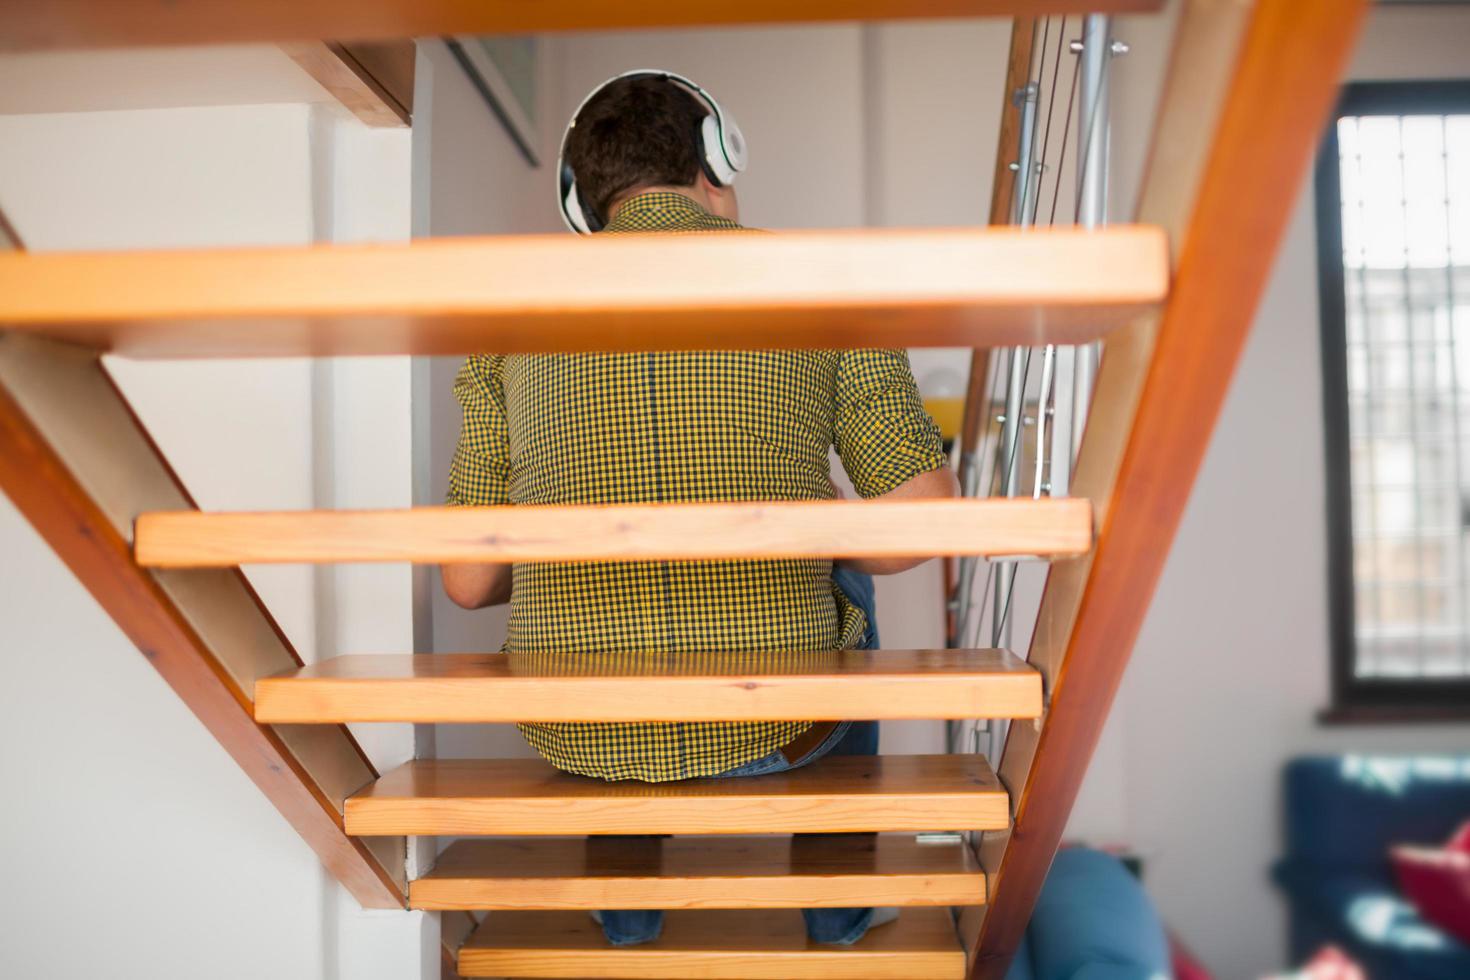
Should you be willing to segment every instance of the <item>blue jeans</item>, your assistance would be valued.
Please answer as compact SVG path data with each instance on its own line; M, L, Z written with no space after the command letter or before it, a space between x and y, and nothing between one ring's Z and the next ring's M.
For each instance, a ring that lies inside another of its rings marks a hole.
M764 757L719 774L716 778L730 778L760 776L801 768L825 756L877 755L879 728L876 721L850 722L841 722L822 743L793 763L778 750ZM809 936L814 942L851 946L868 932L874 912L873 908L817 908L802 910ZM615 946L637 945L657 939L662 929L664 912L660 910L604 910L600 914L605 937ZM797 835L792 846L798 846L802 835Z
M779 750L719 774L717 778L761 776L801 768L825 756L877 755L880 728L876 721L846 721L838 724L824 741L793 763ZM874 913L873 908L819 908L801 910L812 942L849 946L860 940L869 929ZM600 913L605 937L615 946L637 945L657 939L662 929L664 912L660 910L605 910ZM866 614L868 625L859 644L859 648L876 649L878 644L871 576L839 567L834 569L834 581L852 603ZM793 847L798 847L804 834L793 838Z

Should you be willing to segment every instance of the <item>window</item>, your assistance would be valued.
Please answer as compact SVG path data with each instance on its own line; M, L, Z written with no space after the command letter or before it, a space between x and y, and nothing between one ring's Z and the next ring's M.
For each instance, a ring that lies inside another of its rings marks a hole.
M1317 205L1329 496L1328 505L1335 708L1470 710L1470 81L1351 84L1346 88L1317 165Z

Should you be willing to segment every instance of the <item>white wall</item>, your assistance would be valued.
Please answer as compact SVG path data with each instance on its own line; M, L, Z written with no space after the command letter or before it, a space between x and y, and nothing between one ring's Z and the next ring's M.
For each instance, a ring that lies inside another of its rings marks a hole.
M710 91L738 119L750 145L751 166L738 182L742 224L767 228L852 226L864 222L863 29L854 25L833 26L689 31L650 31L571 35L564 39L561 64L561 100L551 117L562 127L584 95L607 78L632 68L657 67L688 75Z
M14 880L28 883L0 901L7 934L0 946L0 972L15 976L78 977L102 970L124 977L185 977L210 962L210 976L310 978L409 977L437 972L437 922L419 913L364 914L324 872L310 850L4 500L0 505L0 626L17 680L6 686L0 729L7 778L25 780L0 817L5 865ZM408 237L410 140L407 131L370 131L330 107L288 103L273 105L0 115L0 199L25 242L34 250L276 244ZM319 504L402 505L410 502L408 361L387 358L370 362L108 363L146 425L204 508L304 508ZM331 570L281 567L250 570L251 578L297 648L308 660L341 649L412 649L407 569ZM365 746L381 767L412 753L409 730L386 727L364 733ZM80 933L107 959L92 962L71 952Z
M0 770L11 787L0 823L0 857L13 884L0 897L0 974L74 980L104 974L132 980L193 977L206 962L211 975L232 980L324 978L323 920L326 883L316 857L6 500L0 497L0 630L4 634L7 682L0 689Z
M1315 713L1329 701L1324 465L1314 226L1309 180L1299 199L1269 287L1110 721L1110 753L1091 769L1084 793L1095 819L1072 822L1071 833L1134 845L1146 858L1146 881L1169 922L1221 978L1254 977L1285 964L1285 907L1266 877L1281 844L1279 774L1286 758L1311 752L1470 750L1470 726L1328 728L1315 723ZM1470 9L1375 9L1351 72L1357 78L1465 76L1470 35Z
M415 129L415 234L440 236L560 232L551 162L532 167L508 136L446 46L438 41L420 41ZM429 450L419 503L442 504L447 488L448 467L461 426L461 413L450 389L463 358L431 358L415 406L427 431ZM427 583L432 629L427 641L435 652L498 651L504 637L507 615L505 607L472 613L457 608L444 594L435 569ZM445 757L534 755L511 726L451 726L440 726L423 734L421 752ZM538 114L544 119L554 103L556 51L554 43L542 54ZM543 127L540 159L554 161L558 136Z

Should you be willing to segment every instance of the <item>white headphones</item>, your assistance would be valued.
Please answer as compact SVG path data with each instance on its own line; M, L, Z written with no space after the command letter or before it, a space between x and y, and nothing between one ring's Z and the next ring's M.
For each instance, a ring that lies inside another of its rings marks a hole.
M581 112L594 97L610 84L623 79L638 77L662 78L685 89L708 107L711 113L703 118L699 131L703 168L712 182L722 187L731 185L738 174L746 169L748 158L745 140L734 118L725 113L712 96L688 78L668 71L641 69L623 73L597 86L578 106L562 139L558 159L559 203L563 219L569 229L580 234L590 234L602 229L603 223L599 216L582 202L577 191L575 176L565 160L567 142Z

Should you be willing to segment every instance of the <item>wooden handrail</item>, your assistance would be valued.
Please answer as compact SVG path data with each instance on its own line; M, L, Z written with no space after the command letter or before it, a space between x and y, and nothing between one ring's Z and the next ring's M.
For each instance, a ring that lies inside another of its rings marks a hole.
M129 538L133 514L147 506L190 507L193 503L94 355L87 350L12 334L0 334L0 487L167 682L346 887L365 907L402 908L405 898L403 839L360 840L344 833L343 800L377 774L345 727L331 725L277 729L253 721L249 691L256 677L301 665L288 641L238 570L152 574L135 563Z
M1180 232L1176 280L1162 318L1142 321L1107 342L1075 486L1099 506L1100 538L1090 557L1052 568L1029 660L1049 679L1050 706L1040 725L1013 724L999 772L1013 796L1014 822L1010 832L985 837L981 861L991 873L992 903L984 915L971 980L1002 978L1025 929L1167 557L1165 547L1177 528L1296 198L1367 6L1366 0L1259 0L1252 6L1188 0L1182 12L1165 98L1140 206L1141 216Z
M0 50L141 45L270 42L332 38L370 40L462 34L508 34L552 31L735 24L1034 15L1089 12L1140 13L1158 11L1164 0L749 0L742 4L693 4L677 0L643 0L637 3L608 3L603 0L402 0L356 4L347 0L250 0L192 0L184 5L142 0L0 0Z
M17 330L138 357L324 356L602 350L812 348L1090 342L1160 303L1167 292L1167 244L1158 228L1119 226L1092 233L1068 229L1033 234L1004 229L849 230L694 236L644 235L603 236L531 235L430 239L400 244L0 256L0 323Z

